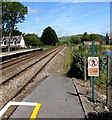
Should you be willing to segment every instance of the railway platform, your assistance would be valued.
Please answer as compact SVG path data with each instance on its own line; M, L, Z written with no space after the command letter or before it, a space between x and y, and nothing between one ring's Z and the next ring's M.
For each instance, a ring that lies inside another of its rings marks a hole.
M81 119L83 119L85 116L83 109L83 108L81 105L77 92L71 79L64 76L58 75L52 75L48 77L47 78L47 79L42 82L34 91L21 102L20 103L17 108L10 117L9 120L16 118L25 118L29 119L33 118L33 120L35 120L35 118L67 118L65 119L72 118L74 119L78 118L78 120ZM25 105L28 103L29 105ZM32 104L34 105L31 106L31 103Z
M21 56L19 55L24 55L24 54L33 52L38 51L43 49L38 48L36 49L29 49L19 50L15 51L7 52L0 53L0 61L3 61L11 58Z

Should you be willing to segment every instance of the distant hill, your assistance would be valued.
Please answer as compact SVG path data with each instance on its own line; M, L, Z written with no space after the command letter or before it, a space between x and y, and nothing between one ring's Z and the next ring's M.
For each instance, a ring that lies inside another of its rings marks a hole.
M74 37L80 37L81 39L82 35L81 34L79 35L73 35L64 37L60 37L59 40L60 41L71 41L71 38Z
M83 34L80 34L76 35L68 36L64 37L60 37L59 40L61 42L65 42L78 43L76 44L82 43L82 40ZM99 41L103 44L105 44L105 36L98 34L94 34L96 39L94 40ZM88 34L88 40L86 41L90 41L90 35L92 34Z

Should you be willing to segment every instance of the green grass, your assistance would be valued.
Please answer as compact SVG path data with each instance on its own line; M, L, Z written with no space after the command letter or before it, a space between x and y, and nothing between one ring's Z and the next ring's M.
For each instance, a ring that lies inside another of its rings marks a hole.
M57 47L57 46L48 45L50 46L46 45L43 45L45 46L38 47L40 48L44 50L45 50Z
M65 51L65 54L62 58L63 67L64 73L66 73L70 70L72 62L72 52L70 48L71 47L67 47Z

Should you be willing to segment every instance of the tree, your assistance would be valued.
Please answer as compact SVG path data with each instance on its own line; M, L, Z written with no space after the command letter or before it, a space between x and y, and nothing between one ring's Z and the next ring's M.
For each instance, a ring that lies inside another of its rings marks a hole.
M23 22L25 20L25 16L28 12L28 8L26 7L22 4L18 2L2 2L2 35L6 35L5 36L9 35L10 39L9 40L8 51L10 51L10 40L12 35L12 31L17 30L17 24Z
M71 36L71 38L70 42L76 44L80 44L81 43L81 39L80 36Z
M83 44L83 41L93 41L91 40L100 41L102 43L104 41L104 37L102 35L98 34L87 34L87 32L85 32L82 37L82 40L81 40Z
M23 22L25 20L25 16L28 12L28 8L26 7L22 4L18 2L2 2L2 29L3 35L6 34L4 35L9 35L10 32L16 29L17 29L17 24Z
M25 43L27 47L32 47L41 46L42 44L42 43L39 38L36 34L26 34L25 36L24 34Z
M88 36L87 32L85 32L82 37L81 42L83 43L85 41L89 41L89 34Z
M17 35L23 35L21 34L23 33L18 30L12 30L12 36L17 36L15 35L19 36Z
M109 37L107 33L105 38L106 42L106 45L110 44L109 43Z
M43 44L48 45L56 45L57 41L58 43L58 38L55 31L50 27L46 27L48 28L44 29L43 33L41 37L41 42L42 40Z
M97 34L90 34L89 39L91 40L89 41L96 40L94 41L99 41L99 38Z

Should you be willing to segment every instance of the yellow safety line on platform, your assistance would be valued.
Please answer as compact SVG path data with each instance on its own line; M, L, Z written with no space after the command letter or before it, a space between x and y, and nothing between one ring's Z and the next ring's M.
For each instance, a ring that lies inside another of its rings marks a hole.
M30 120L36 120L37 115L42 104L40 103L38 103L34 109L31 116L30 115Z

